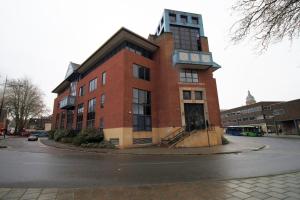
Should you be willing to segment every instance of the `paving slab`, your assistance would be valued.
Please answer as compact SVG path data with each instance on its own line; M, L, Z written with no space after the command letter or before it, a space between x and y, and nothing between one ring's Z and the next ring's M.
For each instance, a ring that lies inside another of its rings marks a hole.
M123 199L137 200L141 199L146 200L155 200L159 199L164 200L168 199L177 200L203 200L243 200L260 200L264 199L275 200L281 199L290 200L300 200L300 190L296 190L299 185L300 187L300 172L292 173L287 176L282 175L265 177L249 178L235 180L215 181L203 181L179 183L150 185L132 186L94 187L96 188L24 188L20 189L16 188L0 188L0 192L5 195L0 196L0 200L12 199L17 200L35 199L42 200L92 200L96 199L107 200L125 200ZM279 188L273 182L278 179L279 176L283 182L290 183L290 179L292 179L295 186L292 191L289 187ZM268 188L268 190L258 187L252 187L249 190L249 185L256 184L253 180L258 182L269 180L265 183ZM267 191L265 192L258 190L263 189Z

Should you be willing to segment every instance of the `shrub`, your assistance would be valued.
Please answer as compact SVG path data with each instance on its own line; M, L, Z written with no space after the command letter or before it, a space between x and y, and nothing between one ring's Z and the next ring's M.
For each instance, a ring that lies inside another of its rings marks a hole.
M78 134L75 138L74 136L72 143L77 146L79 146L84 143L85 143L86 140L85 139L84 135L80 134Z
M222 138L222 145L230 144L229 143L229 142L227 138L225 138L222 134L221 140Z
M108 141L103 140L99 143L83 143L79 146L86 148L107 148L114 149L115 147L115 145Z
M100 143L103 139L103 132L102 130L98 130L93 128L87 128L89 129L84 129L74 138L73 143L74 144L79 146L80 145L86 143L84 144L93 143Z
M56 130L52 130L48 131L48 139L49 139L53 140L54 138L54 134Z
M54 134L54 139L55 141L59 141L65 136L66 132L66 130L61 129L57 129Z
M63 137L63 139L62 137L60 141L63 143L72 143L74 138L75 137Z

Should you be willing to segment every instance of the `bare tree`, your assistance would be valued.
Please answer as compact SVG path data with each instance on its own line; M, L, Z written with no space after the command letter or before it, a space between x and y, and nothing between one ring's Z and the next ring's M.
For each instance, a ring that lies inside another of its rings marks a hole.
M234 23L231 29L232 36L231 39L233 42L237 43L249 36L256 41L261 45L260 50L266 50L270 43L275 42L280 42L283 38L287 38L291 41L299 37L300 29L300 0L237 0L232 8L234 13L239 15L240 19Z
M42 95L43 97L41 90L36 86L29 80L29 79L26 78L22 79L10 80L8 84L9 84L5 97L6 106L9 110L10 115L11 115L15 122L15 128L16 132L20 132L26 125L31 117L37 116L41 114L45 111L45 106L43 102Z

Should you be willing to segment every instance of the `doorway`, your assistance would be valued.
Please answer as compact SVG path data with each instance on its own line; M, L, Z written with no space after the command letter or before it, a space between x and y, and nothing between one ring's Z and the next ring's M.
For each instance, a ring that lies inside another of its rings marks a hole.
M204 108L204 104L194 103L185 103L184 105L185 119L186 127L186 131L189 131L205 129L205 125Z

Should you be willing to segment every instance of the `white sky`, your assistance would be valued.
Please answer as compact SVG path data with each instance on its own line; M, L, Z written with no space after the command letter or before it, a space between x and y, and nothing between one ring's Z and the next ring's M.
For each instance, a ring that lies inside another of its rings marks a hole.
M233 0L220 1L214 0L204 0L200 1L194 0L167 0L163 1L155 0L148 1L136 0L112 0L106 1L88 0L0 0L0 82L3 82L6 75L10 78L28 77L41 88L45 95L46 105L52 110L53 99L56 95L50 93L63 79L70 61L80 64L121 27L123 26L147 38L149 33L153 34L163 13L164 8L172 9L202 14L204 25L204 31L209 41L210 50L213 54L214 60L223 67L214 73L217 80L220 105L222 109L236 107L245 104L245 98L249 89L257 101L276 100L289 100L300 98L300 49L299 40L295 40L292 45L287 41L272 45L266 53L262 55L255 53L253 43L249 42L233 46L229 41L229 29L235 20L231 15L231 7Z

